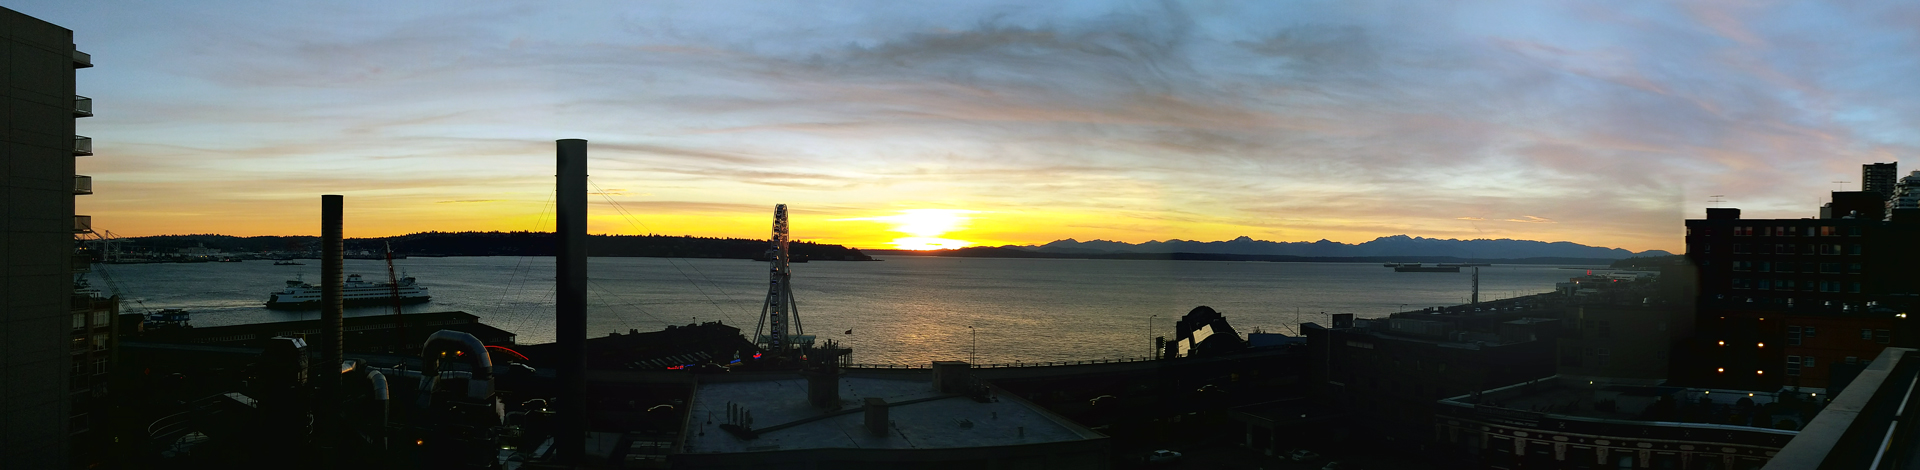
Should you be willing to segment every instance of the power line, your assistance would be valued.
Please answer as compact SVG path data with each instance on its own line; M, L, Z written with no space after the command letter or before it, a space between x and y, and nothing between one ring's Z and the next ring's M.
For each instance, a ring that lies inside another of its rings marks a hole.
M673 268L695 288L697 293L707 300L713 308L729 322L735 322L733 316L720 306L700 285L693 277L686 274L674 257L666 257L669 266ZM653 230L614 200L590 178L588 183L632 225L636 225L649 232L653 232ZM719 289L716 282L716 289L721 291L725 295L725 289ZM690 262L688 267L692 267ZM729 298L730 302L734 299ZM712 283L711 279L707 280Z

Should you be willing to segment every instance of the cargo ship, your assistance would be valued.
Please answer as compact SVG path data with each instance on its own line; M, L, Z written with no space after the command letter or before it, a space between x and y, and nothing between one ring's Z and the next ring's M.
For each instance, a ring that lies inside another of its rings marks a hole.
M1420 263L1402 263L1394 267L1395 272L1460 272L1460 266L1455 265L1424 266Z
M343 307L425 303L431 299L426 288L419 286L412 276L400 278L396 284L367 282L357 273L347 277L342 290ZM321 300L321 287L305 283L300 280L288 280L283 290L271 294L265 306L272 309L304 309L319 308Z

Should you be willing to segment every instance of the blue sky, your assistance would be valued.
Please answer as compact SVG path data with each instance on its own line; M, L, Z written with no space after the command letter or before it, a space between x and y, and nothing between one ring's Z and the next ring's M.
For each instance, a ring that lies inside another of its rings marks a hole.
M81 159L81 172L95 177L97 194L80 198L79 209L116 233L306 234L314 230L318 194L347 194L350 236L389 235L423 230L549 230L553 139L590 139L597 232L763 237L773 203L792 205L796 237L877 248L906 232L887 221L901 214L941 213L956 218L948 238L988 244L1039 243L1067 237L1137 242L1174 238L1362 241L1393 234L1449 238L1519 238L1677 251L1683 217L1697 217L1715 194L1754 217L1812 217L1828 190L1857 188L1861 163L1899 161L1918 148L1920 4L1740 2L846 2L29 2L5 6L69 28L97 67L78 71L80 94L94 97L97 116L79 121L99 155Z

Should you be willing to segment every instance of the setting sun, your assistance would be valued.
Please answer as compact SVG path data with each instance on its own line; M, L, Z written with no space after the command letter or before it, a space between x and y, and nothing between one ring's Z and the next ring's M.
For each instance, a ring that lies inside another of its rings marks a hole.
M951 209L910 209L900 211L899 215L873 217L845 220L863 220L889 223L895 226L889 230L909 235L907 237L897 238L891 242L896 249L911 250L924 250L960 248L972 245L969 241L939 237L945 234L963 229L971 218L967 215L978 211Z

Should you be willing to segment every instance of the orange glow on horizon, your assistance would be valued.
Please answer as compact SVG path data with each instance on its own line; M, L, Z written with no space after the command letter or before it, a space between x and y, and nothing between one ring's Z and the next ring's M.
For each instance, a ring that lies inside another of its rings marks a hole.
M961 248L974 245L972 241L941 237L945 235L966 229L972 218L968 214L978 213L978 211L955 209L909 209L900 211L895 215L844 219L837 219L843 221L870 221L891 224L889 231L905 234L910 236L893 239L890 243L895 249L910 250L929 250Z

